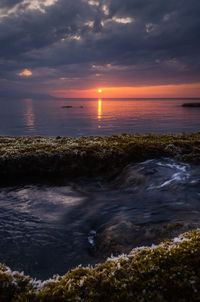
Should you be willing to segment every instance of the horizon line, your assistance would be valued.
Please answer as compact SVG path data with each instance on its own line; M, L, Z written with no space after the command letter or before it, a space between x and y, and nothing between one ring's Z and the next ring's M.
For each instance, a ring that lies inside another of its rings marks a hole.
M149 98L145 97L102 97L98 96L100 97L72 97L56 98L56 97L52 99L59 99L57 100L66 99L195 99L200 100L200 97L147 97Z

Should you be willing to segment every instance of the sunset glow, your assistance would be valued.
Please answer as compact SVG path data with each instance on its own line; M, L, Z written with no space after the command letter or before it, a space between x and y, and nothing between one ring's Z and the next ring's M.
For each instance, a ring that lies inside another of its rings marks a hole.
M193 5L188 1L181 5L181 1L167 2L163 0L152 1L150 10L148 1L142 1L139 6L136 0L113 0L107 1L89 0L31 0L22 0L8 1L2 0L0 6L0 29L3 34L0 38L2 47L0 61L2 73L0 77L0 95L13 98L26 97L34 98L39 96L65 98L154 98L200 97L200 82L199 21L199 1L195 0Z
M172 85L149 86L139 87L104 87L103 90L103 97L106 98L179 98L194 97L194 98L199 96L200 87L200 83L196 83L192 84ZM96 89L80 90L73 90L54 90L50 92L51 96L62 98L97 98ZM103 89L98 89L98 93L100 93L99 90Z

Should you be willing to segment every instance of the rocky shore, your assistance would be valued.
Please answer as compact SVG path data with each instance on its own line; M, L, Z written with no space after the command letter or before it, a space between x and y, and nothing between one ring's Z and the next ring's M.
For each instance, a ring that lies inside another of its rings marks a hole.
M70 177L83 176L91 176L99 174L109 175L117 173L127 164L153 158L158 158L164 156L176 158L178 160L196 163L200 163L200 133L194 134L164 135L156 135L152 134L140 135L123 134L105 137L83 137L79 138L61 137L0 137L0 175L1 179L9 178L24 177L26 178L34 175L38 177L46 175L65 175Z
M184 234L177 237L170 241L166 241L156 246L136 248L132 250L129 254L109 259L103 264L99 264L94 267L79 267L70 271L64 276L55 275L52 279L43 282L35 280L18 272L14 272L4 265L0 265L0 285L1 301L6 302L22 302L26 301L33 302L50 302L83 301L92 302L117 301L121 302L128 301L132 302L151 301L180 301L184 302L189 301L199 301L200 281L200 272L199 268L200 258L200 231L196 230Z
M136 225L127 219L101 228L96 239L97 255L101 261L102 253L108 257L113 252L117 255L123 252L128 253L110 259L93 267L79 267L68 272L63 276L56 275L49 280L41 282L33 279L21 273L13 271L5 265L0 264L0 300L4 302L53 302L76 301L101 302L106 301L137 301L179 301L183 302L190 301L199 301L200 281L200 238L199 223L181 223L176 221L169 223L164 223L158 227L154 224ZM195 134L161 135L149 134L139 135L122 134L108 137L83 137L79 138L61 137L0 137L0 174L1 182L19 179L26 181L33 176L41 179L45 176L51 176L64 175L71 178L82 176L90 176L102 175L108 178L119 173L127 165L149 159L164 157L170 157L180 161L200 164L200 133ZM142 245L151 245L152 241L158 246L135 248L129 253L131 248ZM188 232L170 241L162 241L168 238L172 238L183 232ZM125 236L121 236L122 232Z

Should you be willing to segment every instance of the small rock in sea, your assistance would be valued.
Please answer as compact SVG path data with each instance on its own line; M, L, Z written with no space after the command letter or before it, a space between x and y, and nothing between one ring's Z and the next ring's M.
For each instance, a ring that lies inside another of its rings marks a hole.
M73 106L68 105L67 106L63 106L60 108L72 108Z
M80 108L84 108L84 106L80 106Z
M200 107L200 103L185 103L181 106L184 107Z

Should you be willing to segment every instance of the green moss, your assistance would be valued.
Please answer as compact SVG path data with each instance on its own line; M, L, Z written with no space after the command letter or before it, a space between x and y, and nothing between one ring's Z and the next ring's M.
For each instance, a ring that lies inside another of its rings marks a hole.
M57 174L80 175L102 173L107 173L112 170L118 170L125 165L131 163L152 158L157 158L163 156L173 157L180 160L197 163L200 163L200 133L195 134L161 135L149 134L141 135L123 134L104 137L85 137L77 138L63 137L59 138L51 137L0 137L0 175L4 176L36 174Z
M21 301L26 301L26 296L33 297L35 296L35 290L30 277L27 277L22 274L17 272L13 272L8 268L1 264L0 265L0 301L4 302L17 301L21 297L22 297Z
M123 255L116 258L109 259L106 263L87 268L79 267L74 270L70 271L63 277L56 276L51 280L41 283L33 280L18 273L12 272L4 266L0 264L0 285L1 301L24 302L57 302L72 301L103 302L111 301L116 302L133 301L137 302L146 301L200 301L199 290L200 292L200 230L196 230L184 234L175 239L150 248L140 248L135 249L128 255Z
M154 150L155 147L163 151L163 148L168 148L172 153L179 148L188 148L188 152L194 151L195 153L200 151L200 133L195 134L164 135L147 134L139 135L123 134L105 137L85 137L77 138L63 137L58 139L53 137L0 137L0 151L1 155L12 155L14 154L19 155L21 154L26 155L42 153L51 154L57 152L71 151L84 152L97 152L108 151L113 153L126 151L131 152L136 151L140 152L142 148L145 155L145 149L150 148L149 152Z

